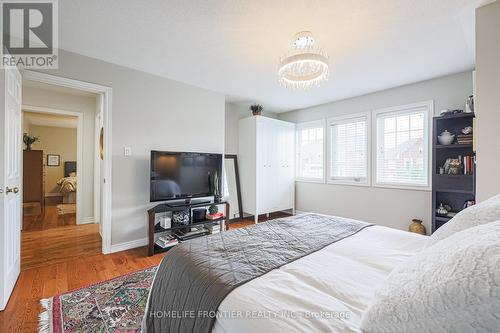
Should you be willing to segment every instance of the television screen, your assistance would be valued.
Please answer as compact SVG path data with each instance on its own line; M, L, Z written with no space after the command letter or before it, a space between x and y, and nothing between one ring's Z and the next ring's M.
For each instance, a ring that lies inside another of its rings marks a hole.
M219 180L218 188L220 193L220 183L222 168L222 154L179 152L171 152L151 151L150 201L162 201L196 197L209 196L214 194L214 177L217 173Z

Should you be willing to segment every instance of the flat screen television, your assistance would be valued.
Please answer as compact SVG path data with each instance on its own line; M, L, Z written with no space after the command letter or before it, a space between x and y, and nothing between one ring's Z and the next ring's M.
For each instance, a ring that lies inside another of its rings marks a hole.
M220 194L221 187L222 161L222 154L182 152L173 152L151 151L150 188L150 200L151 202L202 197L214 195L214 177L217 173L219 180L217 186Z

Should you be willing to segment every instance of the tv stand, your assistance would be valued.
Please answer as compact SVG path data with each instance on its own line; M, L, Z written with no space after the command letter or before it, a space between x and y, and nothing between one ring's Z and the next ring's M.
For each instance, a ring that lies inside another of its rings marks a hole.
M164 233L166 232L171 233L179 229L184 229L198 226L207 225L215 223L219 223L221 231L222 232L228 228L230 217L230 204L225 201L197 201L185 200L190 203L180 203L176 204L162 203L148 210L148 220L149 230L148 234L149 238L148 253L150 256L158 253L167 251L174 247L162 248L155 244L155 234ZM159 213L181 211L184 210L190 210L189 224L185 225L171 225L171 228L165 229L159 225L155 225L155 215ZM199 208L211 206L212 205L225 205L225 216L212 220L208 219L203 221L193 222L191 215L191 208Z

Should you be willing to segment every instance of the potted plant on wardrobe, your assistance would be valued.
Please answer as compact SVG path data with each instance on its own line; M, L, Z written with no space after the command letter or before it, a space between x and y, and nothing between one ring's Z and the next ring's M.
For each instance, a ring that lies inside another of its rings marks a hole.
M262 112L263 108L263 106L259 104L254 104L250 106L250 110L252 111L253 116L260 116Z

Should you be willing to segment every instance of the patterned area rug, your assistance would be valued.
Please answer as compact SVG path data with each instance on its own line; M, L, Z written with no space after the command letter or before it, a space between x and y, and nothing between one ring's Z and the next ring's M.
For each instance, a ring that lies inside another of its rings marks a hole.
M40 332L55 333L81 333L85 332L102 333L121 333L140 332L141 323L144 313L148 295L157 267L155 266L122 276L87 287L82 288L46 299L40 301L46 311L40 314L39 323Z

